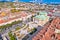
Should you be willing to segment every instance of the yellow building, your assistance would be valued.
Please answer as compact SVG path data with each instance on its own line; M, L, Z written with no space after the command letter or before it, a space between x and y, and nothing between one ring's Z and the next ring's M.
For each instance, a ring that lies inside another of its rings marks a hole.
M4 12L1 13L2 16L6 16L6 13Z

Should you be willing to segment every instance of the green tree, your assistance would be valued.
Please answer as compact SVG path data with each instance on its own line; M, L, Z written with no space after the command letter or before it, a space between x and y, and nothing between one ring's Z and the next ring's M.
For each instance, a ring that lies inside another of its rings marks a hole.
M11 34L13 33L9 32L8 35L9 33L10 40L16 40L15 36Z

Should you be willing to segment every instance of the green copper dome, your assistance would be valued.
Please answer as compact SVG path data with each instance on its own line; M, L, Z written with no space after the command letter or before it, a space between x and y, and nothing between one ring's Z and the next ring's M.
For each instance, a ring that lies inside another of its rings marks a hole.
M38 15L34 18L37 18L44 21L45 19L46 21L47 16L43 15Z
M40 10L39 15L47 15L47 12L43 11L41 12Z

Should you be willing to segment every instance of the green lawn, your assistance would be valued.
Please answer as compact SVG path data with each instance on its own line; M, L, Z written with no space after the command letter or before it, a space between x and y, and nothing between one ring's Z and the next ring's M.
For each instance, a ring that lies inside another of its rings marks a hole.
M19 30L20 28L21 27L17 27L16 29L15 27L15 30Z

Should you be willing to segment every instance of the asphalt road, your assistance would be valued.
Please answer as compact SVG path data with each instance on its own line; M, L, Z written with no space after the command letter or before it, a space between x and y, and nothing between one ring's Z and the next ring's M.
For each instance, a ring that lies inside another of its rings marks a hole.
M33 37L40 31L42 31L40 30L44 27L39 26L41 27L38 27L36 32L32 35L28 35L31 36L26 40L32 40Z

